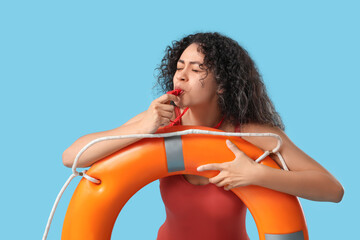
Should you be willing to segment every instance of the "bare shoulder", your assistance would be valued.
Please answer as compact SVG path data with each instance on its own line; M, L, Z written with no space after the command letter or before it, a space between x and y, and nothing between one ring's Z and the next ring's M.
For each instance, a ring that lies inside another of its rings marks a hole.
M310 170L316 170L331 175L327 170L316 161L294 144L284 131L279 128L268 125L252 123L242 125L241 132L246 133L273 133L279 135L282 140L282 143L279 151L283 158L289 170L297 171ZM242 136L243 139L253 144L263 150L271 150L276 147L277 141L275 138L266 136L267 137L260 137ZM282 168L282 164L276 154L271 154L270 157Z
M241 132L244 133L273 133L278 135L282 138L288 138L285 133L285 132L280 129L281 128L271 126L269 125L253 123L249 123L247 124L243 124L241 127ZM277 141L275 138L267 136L262 137L252 136L242 136L243 139L252 143L255 142L261 145L260 148L264 149L262 150L267 150L272 149L277 146ZM273 140L274 141L269 141L269 140Z

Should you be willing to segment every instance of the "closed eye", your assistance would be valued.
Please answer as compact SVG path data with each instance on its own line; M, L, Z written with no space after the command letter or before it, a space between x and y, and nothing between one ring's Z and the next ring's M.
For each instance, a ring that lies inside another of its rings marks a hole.
M195 72L201 72L198 70L192 70ZM179 68L177 68L177 70L182 70Z

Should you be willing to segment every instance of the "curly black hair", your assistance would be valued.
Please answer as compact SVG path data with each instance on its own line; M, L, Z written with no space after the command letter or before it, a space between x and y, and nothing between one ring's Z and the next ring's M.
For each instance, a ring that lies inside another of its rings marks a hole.
M250 57L247 51L240 46L238 42L218 32L198 32L184 37L179 41L174 40L171 46L167 46L165 53L160 65L154 69L159 71L156 77L157 81L153 88L160 85L160 91L164 94L168 91L173 90L173 77L176 71L177 66L177 62L183 52L190 44L194 43L198 44L198 51L204 54L204 65L207 73L213 71L218 88L223 90L221 93L217 92L219 105L223 116L225 114L228 119L233 125L249 123L256 123L279 127L281 130L285 131L285 127L279 114L268 96L266 88L261 76L254 62Z

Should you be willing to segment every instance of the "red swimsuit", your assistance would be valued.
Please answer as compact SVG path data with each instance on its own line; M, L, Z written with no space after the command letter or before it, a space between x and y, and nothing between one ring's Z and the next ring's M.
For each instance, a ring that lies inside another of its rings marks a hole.
M157 240L249 240L246 230L245 221L246 223L246 212L247 208L241 200L231 191L227 191L211 183L204 185L194 185L189 182L180 174L159 179L161 196L165 205L166 215L166 220L160 228L158 232ZM180 115L180 109L175 106L176 117ZM234 131L240 132L239 124ZM181 120L175 124L181 124ZM220 122L217 127L222 123Z

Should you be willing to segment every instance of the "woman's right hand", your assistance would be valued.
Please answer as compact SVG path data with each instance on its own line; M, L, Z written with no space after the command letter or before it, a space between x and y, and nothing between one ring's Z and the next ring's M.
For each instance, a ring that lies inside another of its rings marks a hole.
M145 112L144 116L141 120L141 124L147 133L154 133L159 129L157 128L165 126L170 123L170 121L175 113L174 109L175 107L169 103L172 101L177 102L181 99L179 97L172 94L167 94L167 93L152 101L149 107Z

